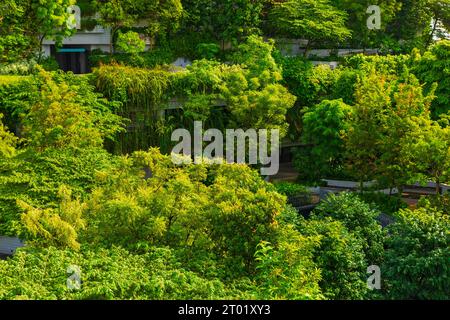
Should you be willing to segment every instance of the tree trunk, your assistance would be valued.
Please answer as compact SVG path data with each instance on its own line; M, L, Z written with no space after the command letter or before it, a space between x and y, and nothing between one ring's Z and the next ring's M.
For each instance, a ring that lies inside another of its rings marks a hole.
M305 48L304 57L306 59L308 58L309 48L310 50L311 41L309 40L307 40L307 44Z
M42 35L39 41L39 50L38 59L38 63L41 63L42 59L42 50L43 42L45 38L45 35Z
M111 27L110 43L109 45L110 55L113 55L114 48L113 44L114 40L114 36L117 30L117 27Z
M433 28L431 32L430 36L426 44L427 49L431 43L433 39L434 34L437 28L438 20L439 19L435 19L433 24Z
M399 186L398 188L397 186L398 191L398 195L400 199L402 198L403 194L403 186Z
M438 178L436 181L436 190L435 190L437 195L441 195L442 194L442 190L440 181Z

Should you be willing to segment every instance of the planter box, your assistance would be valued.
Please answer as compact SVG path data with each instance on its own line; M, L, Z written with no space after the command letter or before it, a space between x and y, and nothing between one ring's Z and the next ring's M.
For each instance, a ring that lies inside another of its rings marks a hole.
M326 182L328 187L345 188L354 189L358 189L360 185L360 183L359 182L349 181L333 180L326 179L322 180ZM374 181L370 181L368 182L364 182L363 185L365 188L373 186L376 182Z
M0 254L3 255L13 255L15 252L17 248L25 246L24 245L24 244L19 238L9 237L0 236Z
M312 198L311 200L311 195L307 194L299 194L301 195L289 196L288 199L288 203L292 205L292 206L296 208L311 204Z

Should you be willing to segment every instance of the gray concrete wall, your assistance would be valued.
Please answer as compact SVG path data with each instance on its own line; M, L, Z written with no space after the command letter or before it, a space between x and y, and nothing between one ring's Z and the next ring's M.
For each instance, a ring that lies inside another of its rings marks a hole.
M13 255L17 248L25 246L24 245L24 244L21 240L17 238L11 237L0 236L0 254L5 255Z

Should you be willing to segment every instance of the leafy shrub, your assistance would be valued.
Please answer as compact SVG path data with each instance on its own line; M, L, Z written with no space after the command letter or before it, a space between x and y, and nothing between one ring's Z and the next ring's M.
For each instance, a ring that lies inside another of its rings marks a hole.
M344 157L344 142L343 138L348 130L350 118L352 111L351 107L342 102L342 100L325 100L315 106L306 109L303 118L303 131L302 140L306 146L302 148L298 148L294 153L294 165L299 173L299 179L312 182L317 182L323 179L334 175L342 169Z
M39 75L42 82L39 100L33 105L24 116L23 123L24 127L23 134L31 146L38 148L56 147L57 148L70 146L75 147L101 146L105 138L111 138L122 129L122 119L113 114L111 110L115 105L101 99L99 95L92 92L92 88L84 82L73 79L67 80L69 76L56 76L53 80L51 74L43 72ZM77 83L70 83L71 80Z
M13 84L19 82L27 77L22 76L12 75L1 75L0 78L0 86L3 86Z
M327 95L327 88L330 84L328 79L327 79L330 73L321 73L326 77L322 78L315 75L315 68L312 63L301 57L278 57L277 59L282 68L283 84L286 85L290 92L297 97L297 104L302 107L309 106L319 103L323 96ZM323 70L327 70L325 66Z
M363 201L373 206L377 210L381 212L386 214L391 215L397 212L401 209L407 208L407 205L401 198L378 192L364 192L359 194L358 193L359 198Z
M42 70L38 75L20 78L5 85L0 85L0 110L5 116L5 124L13 131L23 134L23 125L25 120L30 118L30 111L34 108L34 117L38 110L42 111L40 121L49 120L56 121L50 125L34 121L30 124L36 127L41 134L45 131L58 130L56 123L57 115L60 121L78 116L78 120L85 123L92 121L91 126L95 126L97 130L104 139L114 139L116 132L122 131L123 120L113 113L120 104L108 101L100 94L94 91L94 87L89 84L90 78L83 76L77 76L71 73L58 72L48 73ZM65 104L71 104L67 113L55 111L59 108L64 108L64 106L55 106L60 103L63 95ZM45 104L56 113L53 114L44 108ZM79 117L81 113L90 115L85 119ZM69 127L67 121L63 126ZM48 118L43 114L47 112Z
M258 299L284 299L307 300L323 299L319 282L321 278L321 270L319 270L313 260L313 251L321 239L316 236L308 237L300 234L291 226L283 229L282 234L276 248L268 242L261 242L256 253L257 267L256 265L257 273L256 280L258 284L257 295Z
M274 185L278 192L285 195L289 197L298 195L303 194L308 194L309 192L306 188L306 187L299 184L288 182L278 182L280 183L275 183Z
M347 58L344 65L349 67L353 69L360 70L367 74L371 72L372 69L375 69L379 74L388 75L401 75L408 68L410 59L410 55L388 55L384 56L380 55L372 55L370 56L362 54L358 54Z
M178 299L228 299L247 296L244 292L237 291L230 285L226 285L217 279L206 279L184 269L175 259L171 250L160 248L151 248L145 255L134 255L121 248L102 249L98 248L86 248L78 253L68 250L59 250L54 248L42 249L29 248L20 250L12 259L5 261L0 261L0 299L85 300L137 299L141 300ZM80 290L70 290L66 284L68 277L67 268L72 265L78 266L81 272L81 285Z
M158 47L162 48L173 53L174 57L183 57L191 60L191 61L195 60L202 59L201 52L198 47L204 44L212 44L218 41L212 37L208 36L203 33L197 32L178 32L168 37L158 39ZM221 50L217 55L218 57L223 58L224 52Z
M364 243L359 237L347 230L342 222L334 220L330 217L325 218L305 220L299 224L298 229L303 236L313 237L317 239L317 243L312 252L313 256L313 260L321 271L321 278L319 282L322 294L328 299L362 299L366 297L368 291L365 279L365 272L367 267L364 256Z
M39 64L44 70L49 71L57 71L61 68L60 67L58 63L55 58L51 57L47 57L40 60Z
M336 80L333 86L332 90L331 99L341 99L345 104L352 105L355 103L355 94L358 82L360 78L364 76L364 72L362 70L354 69L342 66L339 66L339 68L334 70L335 73L337 73Z
M119 32L117 38L116 42L116 46L120 51L134 55L143 52L145 49L145 41L141 39L138 33L131 31L124 33Z
M33 46L32 39L26 35L16 32L12 34L0 34L0 63L13 63L17 61L22 59L28 55L33 51L32 46Z
M387 299L448 299L449 295L448 285L450 277L450 267L448 262L450 258L450 221L448 215L430 207L413 210L401 210L396 217L397 222L389 226L389 236L386 242L387 249L385 255L385 262L382 267L383 277L386 281Z
M275 49L275 44L273 40L265 42L262 37L253 35L248 37L245 42L239 45L237 52L232 57L232 63L245 65L248 74L246 76L247 80L256 79L260 80L256 84L263 86L279 82L282 78L281 69L274 58L273 53Z
M39 99L39 82L34 76L0 76L0 82L4 81L4 83L0 85L0 112L4 114L4 123L12 132L19 133L23 116L28 112L32 105L36 103Z
M279 183L275 183L274 185L278 192L288 197L288 202L293 206L297 207L305 205L310 204L312 200L311 194L307 188L301 185L295 183L285 182L281 182Z
M80 249L80 245L77 238L77 231L85 227L85 222L82 218L82 214L84 206L82 206L79 199L72 199L71 190L64 186L60 186L58 193L60 200L60 205L56 208L51 208L43 209L35 208L23 201L17 199L17 204L23 212L21 215L21 221L27 233L31 235L26 238L33 239L31 238L40 239L34 243L42 247L48 246L67 247L76 250ZM28 242L29 245L34 242Z
M98 67L101 65L107 65L111 64L118 63L122 65L135 67L146 68L153 68L159 65L164 65L169 64L175 61L176 57L172 51L165 48L157 48L142 53L136 54L120 53L116 53L112 55L99 52L93 52L89 57L89 62L92 67Z
M197 46L197 50L199 55L202 59L214 59L216 56L220 51L220 46L215 43L202 43Z
M5 65L0 65L0 75L29 75L37 72L37 62L34 60L22 60L24 61L10 63Z
M85 199L90 191L100 183L96 174L114 166L114 161L108 153L102 149L98 148L74 149L59 149L49 148L42 152L37 152L30 150L19 150L13 158L0 158L0 234L13 236L21 234L24 238L33 240L34 236L30 237L28 233L21 222L21 210L17 204L18 199L32 207L39 209L59 208L61 199L58 194L62 185L69 188L75 198Z
M10 157L14 155L15 153L15 148L18 139L14 135L7 131L5 127L2 122L3 114L0 113L0 157Z
M450 40L445 40L437 43L421 56L417 51L413 51L412 56L412 71L425 85L425 92L428 93L434 90L434 85L436 82L437 86L435 93L436 98L432 103L431 108L432 114L435 119L438 119L439 115L448 113L450 110L450 94L449 90L450 84L450 72L448 67L450 60Z
M337 196L333 194L329 195L327 199L319 204L313 212L314 219L322 219L329 217L342 223L350 233L360 240L366 257L367 265L378 264L382 261L383 253L383 248L384 234L381 227L376 220L380 212L373 209L367 204L359 199L358 194L347 193L343 193Z
M87 204L86 218L89 226L85 236L92 243L123 245L131 249L136 248L145 243L167 245L188 252L191 260L203 257L205 253L214 253L215 258L228 267L224 270L236 274L254 270L254 254L259 241L273 241L277 230L276 218L284 208L285 198L280 195L254 171L243 165L187 165L183 167L177 167L173 164L170 156L164 156L154 149L147 153L143 152L135 153L132 158L122 158L120 166L102 177L105 185L95 190ZM152 174L151 178L143 179L143 167L147 167Z
M433 208L438 211L440 211L446 214L450 214L450 192L447 191L445 194L441 195L434 195L424 196L420 198L418 205L419 207L428 208Z

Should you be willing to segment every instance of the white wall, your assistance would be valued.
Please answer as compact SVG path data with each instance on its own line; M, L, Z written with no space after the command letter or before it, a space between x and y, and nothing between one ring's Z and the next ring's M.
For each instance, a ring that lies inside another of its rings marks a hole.
M93 31L84 31L78 32L71 37L67 38L63 40L63 45L92 45L91 49L101 49L102 51L109 52L110 37L110 33L109 29L104 29L100 27L96 27ZM50 40L44 40L42 49L45 56L50 56L50 47L56 43Z

